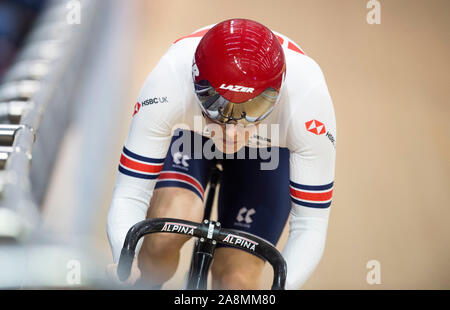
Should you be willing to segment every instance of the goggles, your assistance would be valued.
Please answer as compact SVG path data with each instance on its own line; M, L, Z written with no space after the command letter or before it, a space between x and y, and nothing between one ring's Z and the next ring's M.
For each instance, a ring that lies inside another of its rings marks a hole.
M208 82L204 80L194 84L195 88L195 92L200 103L201 108L205 116L215 122L221 124L234 123L246 126L249 125L256 124L261 121L269 115L276 105L279 99L279 92L271 87L267 89L257 96L247 101L240 103L234 103L226 99L216 92L214 88Z

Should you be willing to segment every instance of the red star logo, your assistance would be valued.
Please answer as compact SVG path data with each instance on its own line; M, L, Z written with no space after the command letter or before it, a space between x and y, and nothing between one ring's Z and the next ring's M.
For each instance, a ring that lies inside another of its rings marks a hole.
M310 132L315 133L313 134L320 135L325 134L326 131L325 126L322 122L316 120L312 120L305 123L306 129Z
M134 115L138 113L140 109L141 105L139 102L137 102L134 107L133 118L134 116Z

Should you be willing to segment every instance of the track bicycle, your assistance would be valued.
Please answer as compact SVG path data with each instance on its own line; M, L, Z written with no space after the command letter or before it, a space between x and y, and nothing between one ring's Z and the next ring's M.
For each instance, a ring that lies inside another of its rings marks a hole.
M217 186L220 182L221 178L221 170L216 164L211 171L208 194L206 198L204 219L202 223L198 223L179 219L169 218L156 218L142 221L131 227L126 236L119 260L118 269L119 280L124 281L129 277L137 243L144 236L148 234L160 232L182 234L198 238L195 243L189 271L186 289L195 290L205 290L207 287L207 277L217 243L225 244L243 250L267 260L272 266L274 273L271 290L284 290L285 286L287 271L287 266L285 261L280 252L271 244L265 240L254 235L239 230L222 228L220 223L215 221L209 220Z

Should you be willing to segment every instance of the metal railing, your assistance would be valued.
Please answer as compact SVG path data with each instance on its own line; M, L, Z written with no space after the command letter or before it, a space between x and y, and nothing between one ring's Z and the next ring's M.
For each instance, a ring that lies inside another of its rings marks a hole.
M83 285L93 285L97 288L112 285L97 274L99 268L89 271L89 266L95 264L94 251L90 251L88 242L75 242L76 238L84 238L78 234L68 237L47 222L49 209L43 210L43 203L60 148L68 148L61 143L71 122L78 130L80 115L86 111L90 102L86 97L93 80L102 85L105 93L109 91L103 76L98 73L98 79L92 79L92 69L107 51L114 65L121 54L117 49L112 52L108 50L111 46L120 47L120 40L114 30L127 28L125 20L116 20L123 15L123 7L131 5L120 0L111 1L89 0L54 0L36 21L14 63L0 80L0 288L17 288L68 287L66 263L72 259L79 259L83 267ZM81 24L69 25L66 20L69 2L79 2L81 6ZM70 213L70 207L62 202L61 211ZM78 204L76 213L81 209ZM102 99L110 105L108 99ZM56 216L50 220L59 220Z
M50 2L33 27L15 61L0 81L0 210L7 209L8 221L17 221L12 227L22 227L11 232L0 230L0 239L3 234L19 239L23 234L32 232L37 226L40 216L40 206L45 194L54 162L66 128L70 122L73 109L72 94L76 89L79 75L83 67L82 63L93 40L92 29L96 28L96 20L94 16L101 5L101 1L81 0L82 24L68 24L67 19L67 1L50 1ZM0 216L7 213L0 212Z

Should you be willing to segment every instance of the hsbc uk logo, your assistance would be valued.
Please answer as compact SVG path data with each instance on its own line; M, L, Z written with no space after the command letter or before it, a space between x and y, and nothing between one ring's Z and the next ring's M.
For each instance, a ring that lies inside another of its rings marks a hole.
M137 101L134 107L133 116L133 117L139 112L141 107L144 106L161 103L165 103L169 101L168 100L167 97L157 97L148 99L142 101L142 103L138 102Z
M336 142L334 137L331 133L331 132L328 131L326 134L327 138L330 140L334 147L336 147Z
M310 132L315 133L313 134L320 135L325 134L326 130L325 125L321 122L316 120L312 120L305 123L306 129Z
M236 217L236 222L234 223L236 226L247 227L245 228L250 228L250 225L253 221L254 220L250 217L256 213L256 212L254 208L248 209L245 207L244 207L240 209L237 216Z
M312 120L305 123L305 124L307 131L308 131L316 135L321 135L326 134L326 136L330 141L333 145L335 148L336 146L336 141L333 135L330 131L327 131L325 125L321 122L316 120Z
M152 105L153 104L164 103L168 102L168 101L167 97L156 97L154 98L150 98L143 101L142 102L142 106Z
M138 102L137 101L134 107L133 117L138 113L141 107L141 104Z

